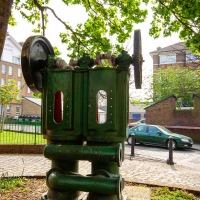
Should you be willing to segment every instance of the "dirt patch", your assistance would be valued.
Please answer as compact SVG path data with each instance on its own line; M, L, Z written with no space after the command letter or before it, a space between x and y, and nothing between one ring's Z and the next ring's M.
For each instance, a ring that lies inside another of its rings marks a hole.
M24 180L24 184L15 188L15 189L4 192L0 192L0 200L40 200L42 195L46 192L47 192L48 188L46 185L46 181L45 178L25 178ZM123 196L125 200L145 200L150 199L150 194L151 190L154 190L158 187L156 186L141 184L140 184L129 182L125 182L125 187L123 191ZM83 193L79 196L81 200L86 200L87 194L88 193ZM199 199L199 194L195 193L198 197L196 198ZM195 194L194 190L192 194Z
M13 199L20 200L38 200L40 199L42 194L46 192L48 190L47 188L45 179L40 179L30 178L32 179L26 178L23 185L18 187L11 191L3 193L0 193L0 199L3 200L15 200Z

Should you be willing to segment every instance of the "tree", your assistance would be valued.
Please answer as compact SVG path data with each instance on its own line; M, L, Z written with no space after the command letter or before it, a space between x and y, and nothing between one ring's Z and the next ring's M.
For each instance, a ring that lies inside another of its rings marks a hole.
M5 85L1 85L0 88L0 101L1 107L2 108L4 108L3 110L12 102L18 101L22 100L17 97L20 92L21 92L17 87L15 80L12 80L12 79L7 82L9 83ZM1 131L2 133L4 122L4 110L3 113L1 108L1 110L1 116L2 124Z
M198 0L189 0L191 1L185 0L153 0L153 5L152 9L153 13L153 20L151 24L152 26L150 30L150 35L155 37L154 38L160 37L161 33L165 36L171 36L174 32L179 34L180 39L186 41L186 46L193 51L194 54L196 54L200 55L200 11L199 13L200 1Z
M153 76L153 80L150 87L149 93L153 93L152 94L150 98L152 98L154 103L170 96L173 94L174 95L178 98L181 98L182 103L184 103L191 107L192 103L192 98L191 98L193 94L200 94L200 80L199 67L197 70L193 70L189 69L186 67L166 67L168 68L159 69L155 72Z
M65 5L63 6L79 5L83 6L88 16L87 20L85 22L77 24L77 28L74 28L68 23L69 19L66 20L59 17L59 13L56 13L49 5L50 0L15 0L13 6L14 9L19 10L23 17L27 19L31 23L35 26L34 31L41 34L48 25L48 13L52 13L58 19L58 23L62 23L67 31L60 33L60 35L62 42L67 44L68 56L71 57L81 57L84 51L92 55L97 52L107 52L111 50L118 52L122 50L124 42L130 37L135 23L139 23L144 21L147 15L147 9L140 9L141 1L135 0L124 0L123 2L116 0L107 0L103 1L93 0L61 0ZM116 38L116 43L111 43L110 37ZM41 19L43 19L44 24L41 24Z
M147 6L150 1L152 6L153 16L152 27L149 33L155 38L159 37L162 32L164 36L171 36L173 32L179 32L181 40L186 40L186 46L196 54L200 54L200 30L199 32L200 23L199 14L200 0L173 0L123 0L123 2L118 0L106 0L102 1L98 0L60 0L67 6L82 5L88 15L88 19L83 23L78 24L76 28L74 28L67 22L59 17L59 13L56 13L52 8L48 6L51 0L0 0L0 58L2 53L4 43L6 35L8 22L12 25L16 24L13 15L10 16L12 8L18 10L22 15L26 19L35 26L34 31L40 33L45 32L45 29L48 25L48 13L52 12L59 22L63 24L66 29L65 32L60 33L60 35L62 42L67 44L67 48L69 52L69 57L77 57L81 56L83 52L87 52L91 54L98 51L102 52L106 52L112 49L117 52L121 50L124 42L130 37L135 23L141 23L147 18L147 9L142 9L141 6L143 2ZM114 45L110 40L111 36L117 39ZM42 20L45 23L41 23Z
M13 0L0 0L0 58L1 60L2 51L3 53L4 44L7 32L8 22L9 24L9 19L11 19L10 23L13 24L12 22L13 22L12 18L10 18L11 14L11 10L13 2Z

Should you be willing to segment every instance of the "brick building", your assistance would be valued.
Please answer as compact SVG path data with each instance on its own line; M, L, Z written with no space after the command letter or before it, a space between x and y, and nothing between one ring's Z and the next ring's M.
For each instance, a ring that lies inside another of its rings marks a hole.
M41 116L41 99L33 97L27 96L28 97L24 96L23 95L23 99L21 103L22 105L21 110L21 114L24 115L32 115Z
M191 51L186 48L184 42L180 42L163 48L159 47L158 46L157 50L150 52L150 54L153 60L153 69L154 71L159 68L162 68L170 66L187 66L193 68L198 67L200 64L200 58L191 53Z
M136 105L129 104L129 123L135 122L141 119L146 119L146 115L144 107L146 106L144 104Z
M22 47L13 37L8 34L7 34L2 55L0 61L0 84L2 85L7 84L9 79L14 79L16 82L17 86L21 91L21 95L20 93L19 97L26 96L32 96L32 93L26 84L22 74L21 63L21 53ZM19 115L21 114L22 106L22 102L13 102L5 108L2 106L0 106L0 113L5 112L5 116L10 116Z
M145 108L146 110L146 123L151 124L161 125L164 126L173 132L185 135L191 137L194 141L195 142L200 143L200 111L200 96L196 95L193 96L194 106L194 107L178 109L176 105L177 98L173 95L169 97L149 106Z

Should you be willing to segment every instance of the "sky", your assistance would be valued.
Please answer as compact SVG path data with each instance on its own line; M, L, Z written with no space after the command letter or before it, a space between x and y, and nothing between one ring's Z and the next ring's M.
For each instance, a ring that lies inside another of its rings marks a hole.
M164 47L175 43L180 42L178 35L174 35L171 37L165 38L161 37L157 39L153 39L153 38L149 36L148 32L150 27L151 18L151 11L146 21L142 23L134 25L134 29L141 29L142 45L142 50L143 58L145 61L143 64L143 70L144 78L146 74L152 74L153 65L153 61L149 53L157 49L157 47ZM53 0L51 5L61 19L65 19L65 21L70 23L70 24L75 26L79 22L81 22L86 19L85 10L80 6L73 6L69 7L65 6L59 1ZM60 42L59 33L65 30L63 25L55 19L51 13L49 13L49 21L45 35L50 42L52 46L57 46L62 53L61 57L68 62L70 60L66 56L67 52L66 50L66 46ZM22 42L26 40L29 36L36 35L32 32L33 26L24 19L23 20L21 16L18 12L14 12L14 15L18 24L14 27L9 26L8 31L11 36L14 37L17 42ZM132 93L131 93L135 98L139 98L145 95L146 88L149 86L144 84L143 89L134 89ZM132 49L129 44L130 50L129 54L131 55L133 54ZM132 43L132 39L127 43Z

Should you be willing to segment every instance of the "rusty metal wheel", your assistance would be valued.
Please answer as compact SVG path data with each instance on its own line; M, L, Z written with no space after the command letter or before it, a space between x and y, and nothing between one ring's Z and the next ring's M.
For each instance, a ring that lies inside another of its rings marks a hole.
M47 67L48 57L50 55L54 55L54 51L49 41L43 36L32 36L28 38L27 39L23 45L22 49L21 58L21 62L23 75L27 85L33 92L38 93L42 91L42 77L41 72L40 70L46 67Z
M141 89L142 81L142 65L143 61L142 52L141 35L141 34L140 30L135 30L134 33L134 48L133 59L134 71L135 85L136 89Z

